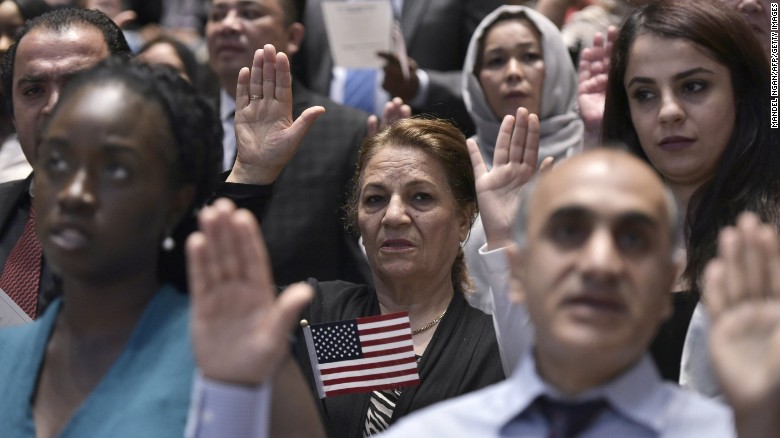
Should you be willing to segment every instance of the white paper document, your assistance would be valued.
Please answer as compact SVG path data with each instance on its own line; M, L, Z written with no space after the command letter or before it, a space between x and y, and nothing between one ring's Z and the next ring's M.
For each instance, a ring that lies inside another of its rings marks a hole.
M33 321L4 291L0 288L0 327L5 327L29 323Z
M389 0L367 0L356 2L340 2L326 1L322 3L323 13L330 49L335 65L347 68L378 68L383 66L384 61L377 56L377 52L384 52L393 51L392 37L393 16Z

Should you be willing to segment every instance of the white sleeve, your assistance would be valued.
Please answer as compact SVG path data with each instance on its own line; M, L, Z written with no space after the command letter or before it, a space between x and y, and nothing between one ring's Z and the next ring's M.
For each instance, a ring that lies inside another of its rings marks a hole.
M255 387L228 384L207 379L200 372L196 372L193 384L191 401L185 434L185 438L218 438L223 437L246 438L265 438L270 437L271 384L265 384Z
M692 315L684 342L681 361L680 384L684 388L692 390L708 398L723 399L723 395L712 365L709 352L709 340L710 322L704 304L699 300Z
M423 69L419 68L415 71L418 79L418 88L417 92L413 98L407 103L413 107L418 107L425 106L428 99L428 93L430 81L429 75Z
M487 245L483 245L479 251L484 268L489 273L490 291L492 298L492 316L503 367L506 376L510 375L520 361L521 357L529 348L533 339L533 330L527 310L524 304L513 302L509 300L509 268L504 247L491 251L486 251Z

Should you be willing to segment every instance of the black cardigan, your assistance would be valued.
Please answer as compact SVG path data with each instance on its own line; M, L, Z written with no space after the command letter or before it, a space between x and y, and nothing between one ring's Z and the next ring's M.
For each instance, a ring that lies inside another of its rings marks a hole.
M393 413L391 424L410 412L423 408L434 403L478 389L504 379L492 318L477 309L470 307L461 294L456 292L418 365L421 385L404 388ZM341 282L318 282L310 278L309 282L315 289L315 299L301 317L314 324L375 315L379 315L379 304L374 290L367 286ZM325 399L327 415L323 412L323 418L330 437L336 438L362 437L370 393L337 395ZM310 383L313 393L317 394L310 362L304 346L302 329L298 329L297 358Z

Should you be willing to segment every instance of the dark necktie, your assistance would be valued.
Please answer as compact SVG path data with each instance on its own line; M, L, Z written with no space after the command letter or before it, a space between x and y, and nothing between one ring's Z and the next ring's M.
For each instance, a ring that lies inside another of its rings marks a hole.
M598 416L607 407L607 403L602 399L573 403L569 403L553 400L546 397L540 397L536 402L536 404L546 419L549 426L549 438L572 438L576 437L589 427Z
M37 313L38 297L41 270L42 250L35 231L34 211L31 206L29 215L22 234L6 260L0 280L0 287L29 317L34 319Z

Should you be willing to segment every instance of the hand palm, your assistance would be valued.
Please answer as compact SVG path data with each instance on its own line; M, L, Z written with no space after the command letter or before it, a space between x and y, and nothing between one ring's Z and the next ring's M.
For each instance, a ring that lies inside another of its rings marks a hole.
M768 302L756 300L744 303L722 315L712 328L710 342L710 347L715 368L725 392L731 401L740 406L754 406L765 398L767 394L780 388L780 330L780 302Z
M525 108L519 108L515 117L507 116L502 120L494 151L492 170L488 171L478 147L473 140L467 142L474 170L476 191L483 225L489 248L505 246L510 239L511 231L518 209L523 186L529 181L536 171L540 134L539 122L536 115L529 115Z
M293 120L292 113L292 80L289 61L284 53L277 54L273 46L268 45L255 53L251 70L245 68L239 73L236 97L235 127L237 147L237 156L233 172L240 181L258 184L267 184L274 181L284 167L294 155L303 137L319 115L325 111L322 107L307 108L297 119Z
M521 195L521 189L532 177L536 173L535 163L521 163L513 162L493 169L476 180L476 191L480 208L484 215L489 215L498 223L511 227L518 207Z

